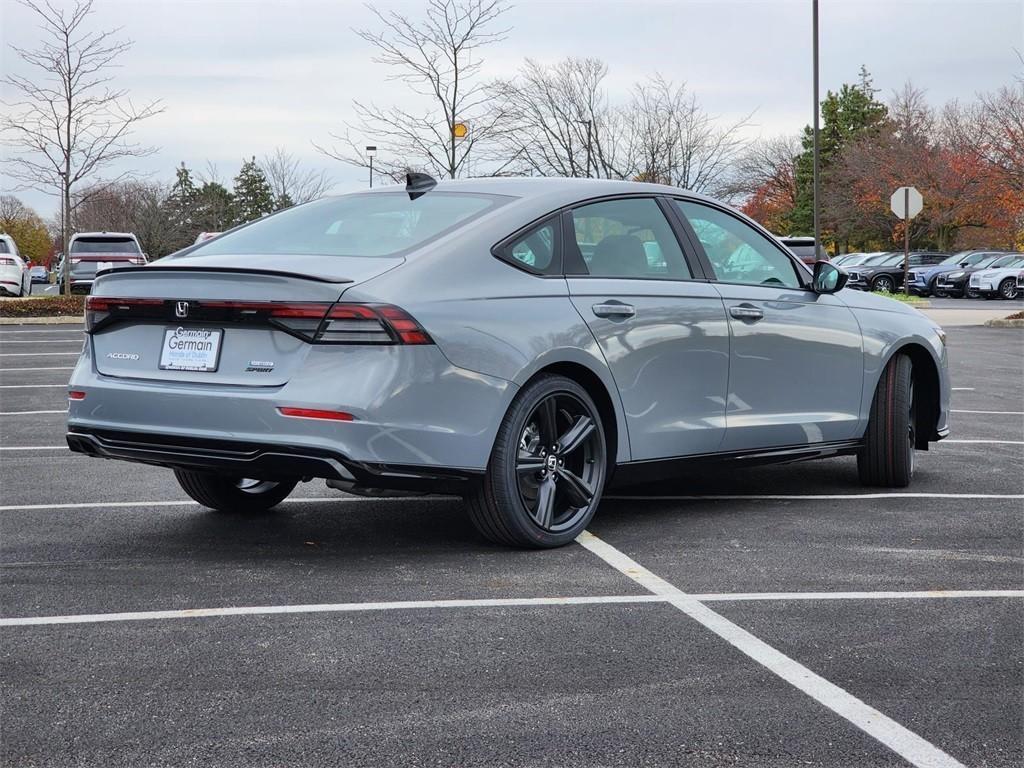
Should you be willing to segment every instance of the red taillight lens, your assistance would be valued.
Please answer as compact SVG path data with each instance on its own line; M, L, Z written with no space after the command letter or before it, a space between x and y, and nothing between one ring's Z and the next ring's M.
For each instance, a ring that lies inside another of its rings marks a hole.
M85 323L86 331L91 331L112 316L121 316L128 317L155 316L164 303L164 299L104 297L89 295L85 303Z
M278 411L284 416L315 419L339 421L354 421L353 415L347 412L291 407L278 407Z
M68 392L68 400L79 401L86 399L86 392L82 391L72 390Z
M11 258L4 257L0 257L0 266L15 266L16 262Z

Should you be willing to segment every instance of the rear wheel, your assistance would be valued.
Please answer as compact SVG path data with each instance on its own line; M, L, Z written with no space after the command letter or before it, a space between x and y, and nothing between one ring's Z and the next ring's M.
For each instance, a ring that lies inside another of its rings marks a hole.
M860 479L866 486L905 487L910 483L915 467L916 422L912 361L907 355L898 354L888 363L876 388L865 439L857 460Z
M1019 291L1016 279L1014 278L1006 278L999 284L999 293L1002 298L1010 300L1017 298Z
M285 481L270 481L246 478L235 478L209 473L175 469L174 473L183 490L194 500L202 505L221 512L252 514L262 513L274 507L286 498L297 484L297 480Z
M501 424L483 481L466 499L471 520L483 536L494 542L507 545L550 549L569 543L586 527L599 504L606 478L608 453L602 422L594 402L580 385L565 377L549 375L537 379L522 390L511 405Z

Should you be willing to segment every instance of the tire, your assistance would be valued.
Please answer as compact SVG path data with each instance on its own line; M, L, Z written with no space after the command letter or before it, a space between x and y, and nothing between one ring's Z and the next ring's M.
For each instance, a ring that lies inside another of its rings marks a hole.
M574 381L558 375L543 375L524 387L510 406L501 423L483 480L465 497L470 519L484 537L497 544L533 548L554 548L570 543L589 523L600 502L608 472L608 450L605 433L598 409L586 391Z
M938 277L931 279L929 286L929 294L937 298L943 298L947 297L946 291L938 288L937 285Z
M226 477L218 474L175 469L174 474L183 490L194 500L203 506L222 512L248 514L259 514L267 511L276 506L288 496L297 484L297 480L275 482Z
M859 477L863 485L901 488L909 485L914 472L915 459L916 425L912 362L906 354L897 354L888 363L876 388L863 445L857 457Z
M1016 278L1006 278L999 284L999 296L1003 299L1010 300L1017 299L1019 292L1017 285Z
M895 280L891 277L887 275L880 275L871 282L871 290L874 291L891 293L895 291Z
M980 297L980 293L978 289L967 286L964 290L964 297L971 299L975 299Z

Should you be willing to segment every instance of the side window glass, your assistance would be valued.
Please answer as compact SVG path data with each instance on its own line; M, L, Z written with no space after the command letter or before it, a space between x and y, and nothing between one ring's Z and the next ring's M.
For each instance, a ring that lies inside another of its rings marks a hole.
M692 226L705 251L719 281L736 283L800 288L801 283L792 260L775 244L755 229L727 213L698 203L676 200L676 204Z
M505 261L530 271L545 274L555 274L560 272L560 265L558 261L558 221L557 217L530 230L504 247L500 255Z
M672 229L655 200L647 198L633 198L594 203L574 209L572 213L575 242L591 276L660 279L690 279L692 276Z

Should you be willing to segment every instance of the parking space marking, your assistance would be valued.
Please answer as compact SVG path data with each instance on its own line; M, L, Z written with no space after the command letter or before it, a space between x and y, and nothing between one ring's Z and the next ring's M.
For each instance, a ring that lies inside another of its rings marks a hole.
M8 368L0 367L0 372L34 371L69 371L74 370L74 366L68 366L66 367L20 367Z
M944 443L955 444L991 444L1014 445L1024 445L1024 440L1001 440L979 439L947 439L942 442Z
M954 391L975 391L975 388L971 387L952 387L951 390Z
M45 410L23 411L0 412L0 416L38 415L49 414L61 414L68 413L68 409L62 409L58 410Z
M655 594L665 596L669 603L778 676L865 732L918 768L966 768L961 763L937 747L848 692L810 670L763 641L647 569L614 547L585 530L577 539L579 543L609 565Z
M805 592L785 593L781 592L767 593L724 593L690 594L691 598L704 602L767 601L783 601L806 600L810 601L839 600L879 600L973 598L1024 598L1024 590L929 590L898 592L885 591L865 592Z
M906 498L1001 499L1024 499L1024 494L949 493L931 492L894 492L890 493L810 494L716 494L694 495L613 495L605 496L605 500L631 501L642 500L662 500L666 501L687 500L853 500Z
M72 339L42 339L24 340L18 339L6 340L2 340L2 344L28 344L51 343L61 343L66 344L79 342L81 339L74 338Z
M0 512L43 510L85 509L155 507L199 506L197 502L190 500L162 500L158 501L98 502L46 504L11 505L0 506ZM345 502L380 500L388 497L366 497L352 496L313 497L295 497L286 499L281 503L288 504ZM389 500L409 502L458 498L447 496L438 495L409 498L397 497Z
M76 615L35 617L0 618L0 627L96 623L149 620L278 614L386 611L394 610L548 606L666 602L666 598L655 594L564 597L462 599L382 602L236 607Z
M68 448L66 444L62 446L0 446L0 451L26 451L45 450L65 450Z
M67 382L62 384L34 384L12 385L0 385L0 389L48 388L68 388Z
M0 330L0 337L16 334L43 334L66 333L84 333L84 329L74 329L38 329L16 330Z
M976 410L951 410L952 413L973 414L1007 415L1024 415L1024 411L998 411Z
M0 353L0 357L23 357L46 356L77 356L81 353L77 351L75 352L42 352L20 353Z
M428 609L465 609L499 607L569 606L603 604L670 603L677 598L674 594L651 594L633 595L533 597L529 598L471 598L432 600L249 606L87 614L0 618L0 627L123 622L132 621L286 614L333 613ZM688 595L689 599L702 602L727 601L753 601L881 599L990 598L1024 598L1024 590L963 590L959 591L821 593L734 593Z

